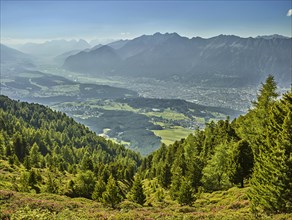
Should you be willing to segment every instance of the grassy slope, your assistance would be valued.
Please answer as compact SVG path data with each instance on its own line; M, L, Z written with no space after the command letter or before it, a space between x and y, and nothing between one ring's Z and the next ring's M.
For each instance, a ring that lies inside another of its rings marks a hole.
M117 209L113 209L105 207L100 203L90 200L82 198L69 198L65 196L50 194L36 194L24 193L8 190L0 190L0 215L2 219L8 218L13 219L102 219L189 219L236 219L247 220L256 218L249 212L249 203L245 195L246 189L231 188L229 191L219 191L211 194L207 193L203 193L200 199L197 200L192 207L182 206L175 204L170 204L163 202L158 205L151 207L143 207L128 201L122 202ZM291 219L292 215L282 215L264 216L259 217L259 219Z

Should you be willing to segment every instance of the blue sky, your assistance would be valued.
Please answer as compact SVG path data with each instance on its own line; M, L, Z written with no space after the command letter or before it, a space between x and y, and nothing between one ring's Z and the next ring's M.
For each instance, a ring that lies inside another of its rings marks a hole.
M215 1L15 1L1 0L1 41L4 43L14 43L28 41L40 41L63 38L68 39L77 39L82 38L87 40L98 39L102 40L111 39L130 39L145 34L152 34L156 32L176 32L183 36L192 37L197 36L206 37L210 37L221 34L232 34L244 37L273 34L279 34L291 36L291 29L292 17L287 15L288 10L292 8L291 0L282 1L280 0L273 1L269 0L254 1L256 0L244 1L223 1L219 0Z

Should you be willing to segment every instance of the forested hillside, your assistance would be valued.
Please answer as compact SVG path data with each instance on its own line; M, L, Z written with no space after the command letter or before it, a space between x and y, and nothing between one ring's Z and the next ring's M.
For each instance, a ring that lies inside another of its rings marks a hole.
M291 91L283 95L280 100L277 100L276 85L273 77L269 76L259 93L257 101L253 103L253 108L246 115L232 121L226 120L207 124L205 130L199 130L185 138L169 146L164 145L158 150L143 160L141 170L146 178L157 178L161 186L168 190L172 199L177 201L181 204L193 204L199 194L203 191L212 192L218 190L226 190L235 185L241 187L250 186L248 194L253 212L264 211L271 213L286 212L291 212L292 196L292 97Z
M184 218L193 219L221 219L226 216L230 219L249 219L253 218L272 219L287 219L292 218L292 95L290 91L278 98L274 78L269 76L259 92L257 101L253 103L253 107L247 114L232 121L228 119L209 123L204 130L197 130L187 137L168 146L164 145L146 158L142 158L134 152L96 135L83 125L79 124L64 114L40 105L14 101L4 96L0 96L0 207L1 217L5 219L17 219L24 215L31 216L42 214L45 219L65 219L77 215L76 219L103 218L107 219L112 215L118 219L135 219L139 218L158 219ZM69 197L83 197L90 200L70 199ZM16 202L21 197L24 203ZM60 197L53 194L64 195L68 197Z
M23 165L25 168L21 174L19 181L11 185L8 184L8 188L20 191L24 190L26 191L45 192L65 194L71 196L80 196L91 198L97 178L105 181L111 176L117 180L121 180L126 184L130 184L132 179L141 160L140 156L132 151L128 150L123 147L96 135L83 125L77 123L71 118L60 112L55 112L48 108L37 104L30 104L11 100L7 97L1 95L0 100L0 154L2 159L9 161L9 164L17 166ZM65 181L67 177L70 181L66 187ZM47 169L45 173L39 170ZM5 182L1 182L2 187Z

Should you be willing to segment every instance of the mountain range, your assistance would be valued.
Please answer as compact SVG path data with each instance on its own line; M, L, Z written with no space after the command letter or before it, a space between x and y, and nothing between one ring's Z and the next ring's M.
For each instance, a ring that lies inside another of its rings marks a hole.
M79 40L67 40L61 39L63 40L55 40L47 41L43 43L28 43L14 46L16 49L28 54L30 54L37 57L46 57L44 56L54 57L67 52L74 50L84 50L91 47L88 43L87 41L81 39Z
M32 69L35 67L32 56L21 52L19 51L2 44L0 44L0 55L1 77L7 76L11 76L16 73L22 71L27 68Z
M292 68L291 64L292 56L291 52L292 48L292 44L291 38L276 35L244 38L232 35L221 35L206 39L198 37L191 38L183 37L175 33L156 33L153 35L144 35L134 39L122 42L123 45L114 48L109 45L98 47L89 51L83 51L68 57L65 61L63 67L71 71L89 74L95 76L106 75L128 77L144 77L153 78L161 80L173 80L185 83L190 83L208 86L222 86L237 87L253 85L257 85L265 79L268 74L273 74L280 85L289 86L291 82L291 76Z
M0 60L1 64L18 63L28 63L32 62L32 57L29 55L12 48L9 47L5 45L1 44L0 45L1 58Z

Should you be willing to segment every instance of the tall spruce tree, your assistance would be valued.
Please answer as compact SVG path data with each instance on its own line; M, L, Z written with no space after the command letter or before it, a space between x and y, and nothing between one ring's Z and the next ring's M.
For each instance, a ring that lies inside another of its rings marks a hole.
M253 163L254 160L252 151L247 141L243 140L239 141L240 142L235 143L231 150L230 165L229 177L231 182L235 184L239 184L240 182L240 187L243 188L244 186L244 179L250 177L252 173Z
M178 195L178 197L177 199L180 205L187 205L191 206L192 204L195 200L196 199L194 195L193 194L193 189L191 185L191 183L188 179L184 179L182 182Z
M27 156L27 143L23 136L18 132L16 132L13 136L13 149L16 155L21 162L22 162L25 156L26 154Z
M266 141L266 136L267 134L263 131L266 131L269 116L269 112L271 108L275 102L278 95L276 91L277 90L277 86L273 76L269 75L265 82L262 86L255 102L253 102L253 108L244 116L239 117L236 121L236 125L237 127L236 131L240 138L248 141L252 149L255 158L258 153L258 149L260 145L264 145Z
M103 201L104 203L109 205L113 208L115 208L117 204L119 204L122 200L122 195L121 195L119 187L118 188L117 183L116 181L112 175L110 175L110 176L107 183L106 190L102 195Z
M170 195L173 200L176 200L178 197L183 176L182 173L182 169L179 167L175 167L175 166L173 167L172 176L170 190Z
M265 144L260 145L258 149L258 153L255 158L255 166L253 176L251 183L251 189L249 195L251 202L252 210L255 212L262 210L269 213L290 212L292 211L292 135L292 93L290 92L283 96L282 100L277 102L272 109L269 116L267 127L263 132L267 134L267 138Z
M139 175L138 174L135 178L133 185L131 189L131 199L132 201L137 203L141 205L143 205L144 204L146 200L146 195L145 197L142 181Z
M5 147L4 142L4 138L1 132L0 133L0 158L1 160L3 156L4 158L4 145Z
M171 171L171 167L170 165L166 163L166 164L161 167L161 171L159 176L158 174L158 180L160 184L163 188L168 188L171 182L171 178L172 174Z
M31 166L35 167L39 167L40 159L42 155L40 154L39 150L39 146L35 143L34 143L29 152L29 154L30 162Z
M205 189L211 191L215 190L219 190L225 187L231 185L229 184L228 175L228 161L227 159L229 156L228 146L227 143L223 143L223 144L216 146L214 155L212 157L204 168L203 171L202 182Z
M268 120L269 116L269 112L271 108L275 102L277 97L279 96L276 91L277 90L277 86L273 76L269 75L264 84L262 84L262 89L261 87L260 92L257 98L257 101L253 102L255 109L253 109L252 113L252 117L249 118L252 119L248 121L249 125L250 133L250 137L245 140L250 140L250 143L253 149L253 153L256 154L258 153L258 148L260 145L264 145L266 141L266 132L262 132L267 130Z

